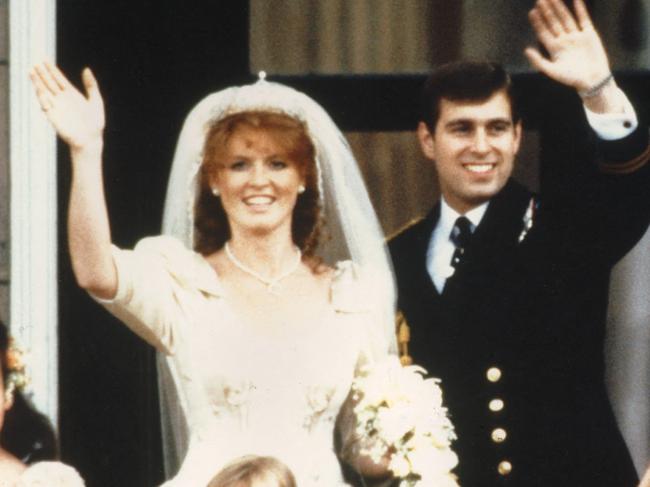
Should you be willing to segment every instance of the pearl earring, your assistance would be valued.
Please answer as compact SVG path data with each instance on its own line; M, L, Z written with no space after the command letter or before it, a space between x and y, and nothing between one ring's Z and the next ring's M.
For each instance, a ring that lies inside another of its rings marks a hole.
M218 188L217 187L213 187L211 190L213 195L216 197L219 197L220 193Z
M306 189L304 185L301 184L298 188L298 194L300 194L304 193Z

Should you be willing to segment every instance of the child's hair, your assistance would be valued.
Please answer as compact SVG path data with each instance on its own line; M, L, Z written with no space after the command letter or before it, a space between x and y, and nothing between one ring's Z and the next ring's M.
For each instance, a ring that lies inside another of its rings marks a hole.
M0 446L22 461L27 464L45 460L54 460L57 456L57 446L55 434L48 419L37 411L23 396L19 390L14 390L13 395L13 404L10 409L5 412L4 422L0 431ZM9 346L9 339L8 330L4 323L0 320L0 363L2 371L2 376L6 385L9 372L8 354Z
M265 457L250 455L239 458L228 465L217 474L209 483L207 487L296 487L296 483L293 475L287 466L278 460L272 457Z

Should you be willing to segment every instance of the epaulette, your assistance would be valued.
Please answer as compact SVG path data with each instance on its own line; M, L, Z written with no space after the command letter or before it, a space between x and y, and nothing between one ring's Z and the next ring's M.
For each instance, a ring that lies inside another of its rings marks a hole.
M422 221L426 218L424 216L420 216L410 220L405 224L397 230L388 235L385 239L387 243L388 242Z

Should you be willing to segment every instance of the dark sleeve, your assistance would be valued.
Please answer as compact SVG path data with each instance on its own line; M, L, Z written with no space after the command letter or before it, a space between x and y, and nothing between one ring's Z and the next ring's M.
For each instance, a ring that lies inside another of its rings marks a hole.
M597 235L605 245L606 257L614 264L624 256L643 236L650 222L650 150L647 126L643 125L627 138L619 141L599 141L600 149L596 164L599 176L595 190L603 192L601 235Z
M640 123L638 128L626 138L613 141L600 140L593 134L594 144L589 154L590 171L582 173L568 184L562 198L546 203L546 210L553 220L552 226L559 232L560 240L565 244L562 251L568 256L579 261L597 262L612 266L626 254L643 236L650 221L650 149L648 145L648 128Z

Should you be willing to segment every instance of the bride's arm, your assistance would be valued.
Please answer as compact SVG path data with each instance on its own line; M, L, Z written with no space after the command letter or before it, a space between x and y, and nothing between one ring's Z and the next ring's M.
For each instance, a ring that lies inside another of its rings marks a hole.
M442 393L437 380L425 377L425 370L417 366L403 366L396 355L388 355L382 359L371 363L357 373L350 395L343 411L340 429L342 436L343 457L363 475L388 480L393 475L407 481L421 480L422 485L458 486L457 481L452 471L457 463L457 457L450 446L455 437L453 426L447 416L447 411L443 404Z
M356 430L356 426L357 419L354 411L355 401L353 394L350 394L344 404L337 419L337 427L341 442L341 456L345 462L349 464L358 473L368 480L381 481L393 478L388 467L390 456L389 452L378 462L363 452L370 449L372 440L361 437Z
M34 67L30 74L37 98L45 115L61 138L69 147L72 165L72 178L68 218L68 232L69 248L74 274L79 285L99 298L110 299L117 293L117 276L111 253L111 239L109 221L105 202L102 171L103 132L105 124L104 106L97 82L89 68L84 68L82 78L85 94L76 89L56 66L44 63Z

